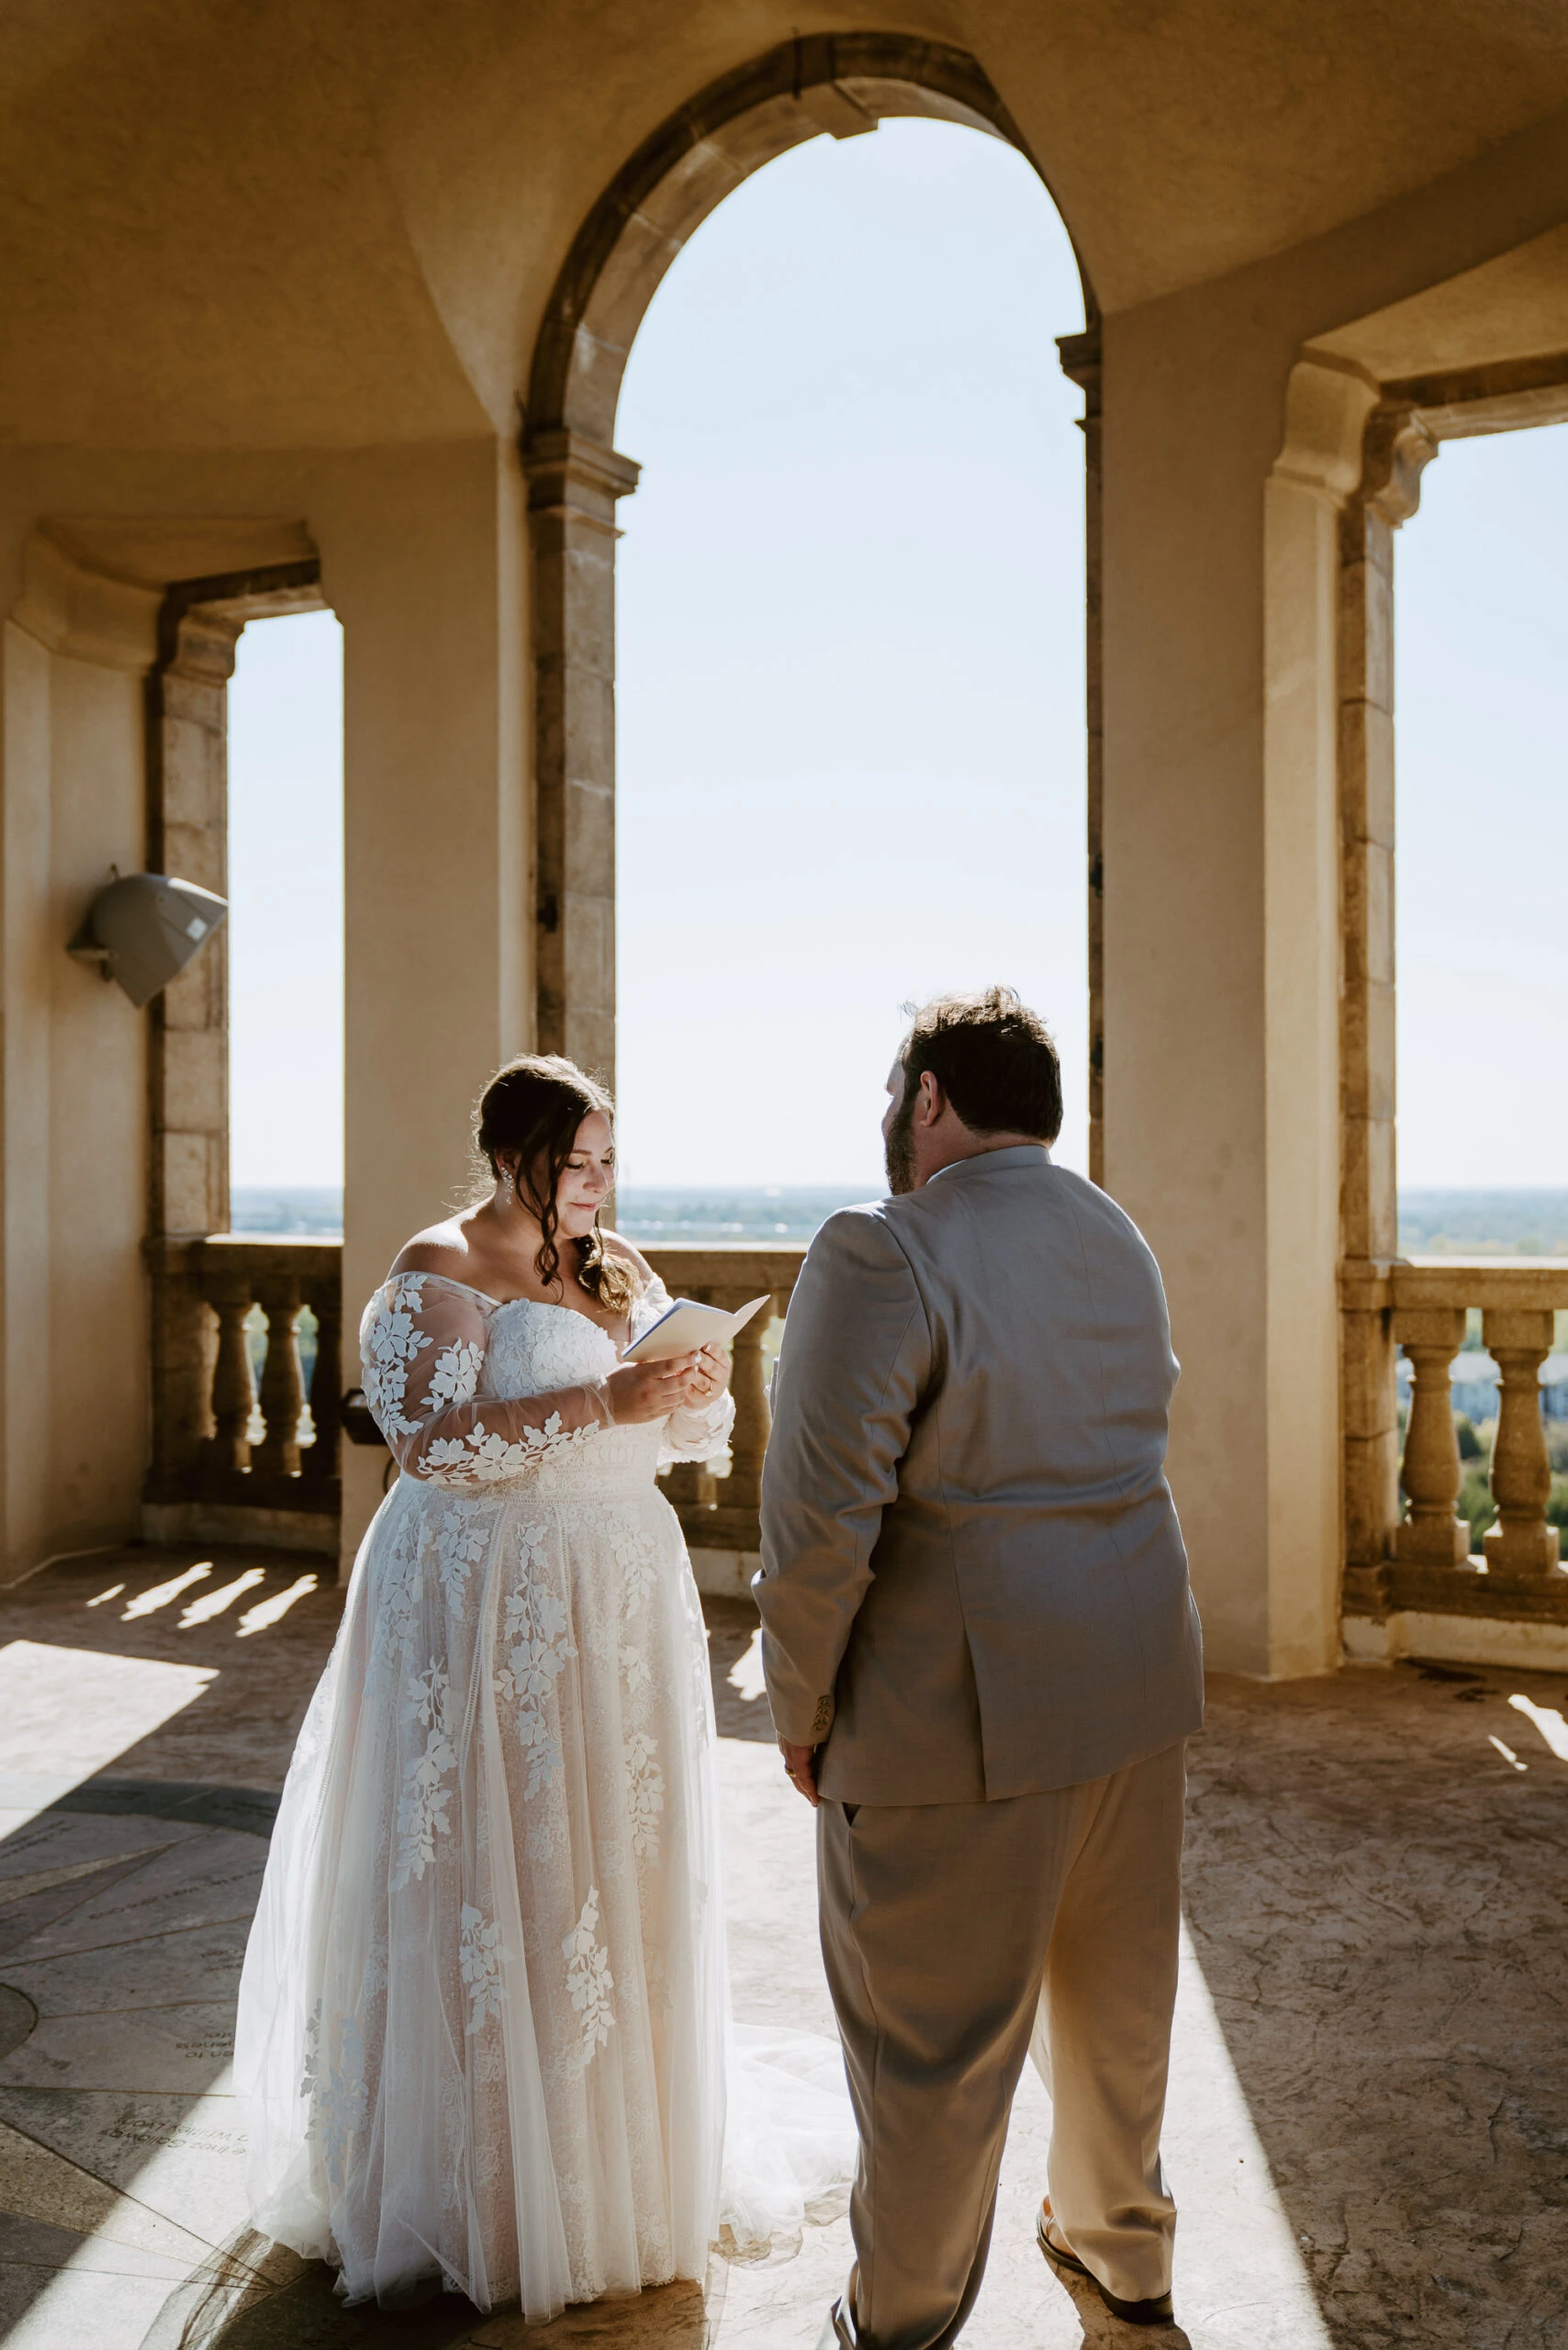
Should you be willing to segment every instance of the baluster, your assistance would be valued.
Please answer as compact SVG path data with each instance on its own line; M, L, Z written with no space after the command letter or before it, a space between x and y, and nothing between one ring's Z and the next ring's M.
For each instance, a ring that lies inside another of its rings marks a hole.
M252 1285L268 1324L267 1349L263 1369L260 1400L265 1435L252 1455L252 1466L256 1472L293 1474L300 1469L298 1428L304 1396L294 1323L300 1305L298 1277L289 1272L266 1272L257 1276Z
M215 1431L204 1445L205 1460L220 1477L248 1468L252 1457L247 1433L256 1399L244 1324L252 1302L250 1280L239 1272L218 1272L204 1267L201 1289L218 1316L218 1329L211 1393L211 1409Z
M792 1271L790 1277L784 1286L774 1290L769 1315L782 1322L786 1319L795 1282L795 1275Z
M1394 1316L1394 1336L1411 1360L1413 1385L1412 1403L1404 1454L1403 1479L1410 1511L1394 1531L1394 1555L1398 1560L1446 1566L1462 1566L1470 1553L1469 1524L1456 1518L1453 1508L1462 1481L1450 1399L1450 1366L1462 1343L1466 1317L1463 1308L1401 1309Z
M735 1404L735 1419L730 1445L731 1469L720 1490L720 1505L755 1514L760 1507L762 1470L771 1422L761 1360L765 1323L758 1315L733 1340L731 1386ZM714 1302L732 1312L750 1301L743 1291L715 1292ZM756 1548L756 1539L745 1547Z
M689 1533L695 1529L688 1513L705 1514L713 1506L716 1491L716 1480L705 1462L680 1462L673 1465L661 1480L666 1496L680 1516ZM703 1287L690 1286L682 1292L697 1303L712 1303L711 1292Z
M1544 1511L1551 1489L1551 1467L1540 1406L1540 1368L1552 1343L1553 1315L1550 1310L1485 1309L1483 1317L1483 1339L1500 1368L1501 1381L1498 1420L1491 1464L1491 1482L1499 1520L1484 1536L1483 1548L1490 1573L1512 1577L1550 1575L1559 1567L1559 1529L1545 1523Z
M340 1278L312 1281L308 1301L318 1323L317 1350L309 1391L309 1405L314 1429L314 1442L301 1453L301 1475L313 1485L328 1483L340 1474L342 1372L342 1293Z

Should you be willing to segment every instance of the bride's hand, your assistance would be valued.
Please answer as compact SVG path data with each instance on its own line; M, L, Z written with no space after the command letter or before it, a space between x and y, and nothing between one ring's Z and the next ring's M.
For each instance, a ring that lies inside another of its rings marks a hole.
M681 1399L687 1407L700 1409L712 1403L724 1390L730 1375L730 1365L723 1352L715 1346L705 1346L691 1360L691 1368L687 1374Z
M626 1363L606 1376L604 1385L615 1425L625 1426L665 1419L683 1405L685 1386L699 1356L692 1354L656 1361Z

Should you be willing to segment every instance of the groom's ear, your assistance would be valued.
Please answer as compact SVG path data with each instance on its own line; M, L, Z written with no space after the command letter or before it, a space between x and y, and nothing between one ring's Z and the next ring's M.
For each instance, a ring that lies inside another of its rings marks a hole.
M946 1105L946 1100L939 1081L930 1069L922 1071L919 1081L919 1099L914 1111L914 1122L923 1129L931 1126L940 1119Z

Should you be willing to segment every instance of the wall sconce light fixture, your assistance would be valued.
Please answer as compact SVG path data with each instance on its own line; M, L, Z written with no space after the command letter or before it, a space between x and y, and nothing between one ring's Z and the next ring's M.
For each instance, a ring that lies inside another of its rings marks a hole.
M68 951L78 959L97 964L105 979L115 979L135 1006L141 1009L180 972L227 918L228 902L201 886L171 877L145 873L121 878L113 867L111 882L95 898Z

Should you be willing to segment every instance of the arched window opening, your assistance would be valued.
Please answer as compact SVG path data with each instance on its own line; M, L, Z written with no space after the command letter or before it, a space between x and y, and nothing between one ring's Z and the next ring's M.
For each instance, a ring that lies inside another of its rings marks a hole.
M1088 1058L1085 917L1083 442L1053 340L1082 324L1080 274L1060 218L1026 158L1006 143L947 123L894 119L871 138L813 140L770 163L730 195L678 254L637 332L622 392L615 439L643 467L618 554L617 960L624 1224L647 1234L808 1231L826 1203L879 1189L880 1087L908 1001L947 988L1011 981L1050 1019L1063 1057L1069 1110L1060 1155L1085 1165Z
M1467 1248L1511 1238L1568 1254L1568 1217L1551 1233L1536 1226L1568 1209L1568 1097L1551 1081L1565 1009L1562 877L1568 867L1568 597L1561 554L1568 531L1568 425L1450 442L1422 476L1420 510L1401 533L1397 554L1396 703L1398 730L1399 1153L1408 1229L1428 1248L1444 1231L1439 1193L1487 1195L1507 1228L1450 1234ZM1526 1204L1541 1193L1556 1197L1558 1208Z
M1557 1082L1564 1014L1563 875L1568 869L1568 603L1560 553L1568 532L1568 425L1451 441L1422 476L1420 510L1402 531L1396 561L1398 1157L1402 1253L1473 1260L1568 1259L1568 1098ZM1469 1306L1462 1351L1449 1370L1462 1480L1455 1514L1476 1557L1499 1519L1495 1454L1506 1371L1493 1351L1506 1323ZM1540 1315L1544 1360L1514 1365L1515 1377L1540 1378L1551 1485L1533 1511L1568 1544L1568 1311ZM1400 1365L1401 1420L1408 1416L1412 1363Z
M240 637L229 694L229 1095L230 1225L237 1236L338 1237L342 1231L343 1079L342 630L330 611L314 611L251 622ZM243 1325L255 1398L241 1439L252 1451L263 1444L271 1315L258 1298L247 1309ZM313 1395L319 1322L308 1298L296 1307L292 1292L281 1303L295 1329L299 1403ZM291 1440L308 1454L318 1434L307 1404Z
M239 640L229 695L230 1021L229 1024L230 1222L235 1232L333 1235L342 1231L343 1055L342 631L331 612L316 611L250 623Z

